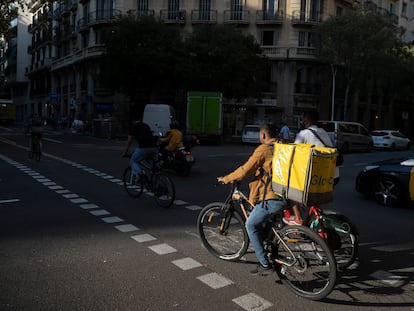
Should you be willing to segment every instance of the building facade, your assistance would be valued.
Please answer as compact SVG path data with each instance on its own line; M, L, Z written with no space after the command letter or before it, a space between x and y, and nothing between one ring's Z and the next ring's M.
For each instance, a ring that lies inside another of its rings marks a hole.
M304 110L318 110L323 118L331 117L331 81L316 62L315 51L311 35L312 27L330 16L361 6L387 16L396 24L412 29L412 21L403 16L412 16L413 5L402 0L381 0L360 2L348 0L122 0L62 0L36 7L37 1L31 1L28 6L35 10L26 27L27 33L22 35L28 46L17 49L25 54L30 63L22 62L19 66L24 66L24 79L27 91L25 100L16 100L20 119L33 111L53 120L61 118L90 120L101 116L113 116L122 121L129 112L124 104L128 99L121 94L114 94L99 85L99 58L106 52L103 37L104 30L121 14L150 15L167 24L179 25L186 32L190 32L198 24L233 24L254 36L266 55L272 62L269 78L269 88L260 98L240 100L224 99L224 130L228 136L239 136L244 124L270 121L279 124L282 120L293 126L298 126L298 118ZM351 111L352 119L368 126L375 107L362 104ZM335 100L334 119L341 119L342 102L340 98ZM18 94L23 95L22 85L11 85L15 99Z

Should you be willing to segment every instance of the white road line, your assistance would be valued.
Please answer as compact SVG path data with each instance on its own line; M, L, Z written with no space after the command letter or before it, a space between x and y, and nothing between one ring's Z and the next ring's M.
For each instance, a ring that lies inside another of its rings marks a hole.
M202 266L202 264L195 260L189 257L185 258L184 258L172 261L172 263L184 271L196 268Z
M390 286L396 287L400 287L404 282L404 278L400 276L396 275L386 271L380 270L369 275L372 277Z
M90 202L86 199L82 198L74 198L76 199L71 199L70 201L75 204L85 203Z
M95 204L89 203L91 204L82 204L79 206L83 209L90 209L99 208L99 206Z
M60 144L64 142L61 141L49 138L43 137L43 140L50 141L50 142L59 143Z
M111 214L107 211L103 209L99 210L96 210L90 211L91 214L95 216L102 216Z
M73 198L78 198L79 196L79 195L72 193L68 193L70 194L64 194L62 195L63 197L68 199Z
M119 217L115 216L111 217L105 217L100 219L106 223L112 223L123 222L124 220Z
M217 273L213 272L208 274L197 277L197 279L212 288L215 289L221 288L229 285L234 284L234 282Z
M129 232L141 230L139 228L131 224L124 224L122 225L118 225L113 228L115 228L120 231L123 232Z
M165 243L160 244L154 245L147 247L150 249L154 252L159 255L163 255L172 253L177 252L177 250L169 245Z
M249 293L249 294L232 299L232 301L238 305L243 309L247 311L260 311L265 310L273 306L273 304L259 296L253 293Z
M197 210L201 210L202 208L201 206L195 205L189 205L184 207L187 209L192 210L194 211Z
M142 243L157 240L155 237L149 234L139 234L141 235L137 235L131 236L131 238L140 243Z
M0 203L12 203L20 201L20 199L8 199L4 200L0 200Z

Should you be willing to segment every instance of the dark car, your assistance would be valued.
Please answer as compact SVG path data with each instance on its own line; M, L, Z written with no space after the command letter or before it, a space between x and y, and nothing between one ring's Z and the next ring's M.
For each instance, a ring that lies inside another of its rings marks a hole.
M414 200L414 159L408 158L399 158L397 159L390 159L374 163L365 167L357 176L355 187L357 191L370 197L380 204L391 207L397 207L402 206L405 204L411 204Z

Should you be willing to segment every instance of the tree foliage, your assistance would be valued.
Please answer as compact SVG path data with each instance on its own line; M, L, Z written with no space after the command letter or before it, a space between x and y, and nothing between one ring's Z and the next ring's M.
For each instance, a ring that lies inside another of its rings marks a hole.
M160 89L167 89L175 87L175 81L179 81L180 71L180 65L183 61L183 46L178 28L169 27L149 17L137 20L133 17L125 17L116 22L113 27L106 34L106 41L107 53L103 61L102 71L102 75L108 87L126 93L134 101L140 101L140 97L150 97L155 92Z
M387 19L376 13L363 11L352 11L339 16L332 17L320 24L315 30L317 37L319 48L319 57L321 61L333 66L339 68L338 73L342 74L346 82L345 91L345 99L344 116L347 112L349 92L358 89L368 79L379 79L381 76L389 74L384 69L388 61L392 62L396 61L400 52L402 44L399 36L401 31Z
M22 0L1 0L0 3L0 38L5 35L10 26L10 22L18 16L18 11L19 7L23 8L24 1Z
M195 29L186 41L187 52L189 56L189 60L187 64L187 70L189 77L189 87L193 89L198 89L221 90L226 97L235 98L241 98L258 95L263 85L263 76L266 69L267 62L261 55L261 49L255 40L253 36L244 34L239 31L235 28L227 25L201 25Z
M185 37L177 26L164 24L149 17L137 19L131 16L127 16L118 20L112 29L106 35L107 54L104 61L102 76L110 88L121 91L129 95L133 101L139 101L144 96L147 100L156 98L156 94L171 93L189 90L221 91L227 96L240 98L257 93L260 86L261 75L264 70L266 62L260 55L261 49L252 36L247 36L229 26L210 26L206 25L195 28L194 32Z

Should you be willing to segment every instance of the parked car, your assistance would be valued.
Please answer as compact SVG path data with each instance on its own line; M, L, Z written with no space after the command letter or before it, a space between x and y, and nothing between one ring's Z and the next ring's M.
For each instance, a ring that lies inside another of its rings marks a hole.
M386 148L391 150L400 149L410 149L411 143L409 138L402 133L397 130L375 130L370 133L373 140L373 144L374 148Z
M370 151L373 146L373 141L367 129L361 124L356 122L338 121L326 121L322 120L318 122L318 127L324 128L331 138L331 139L334 144L341 152L345 153L349 151Z
M260 144L260 139L259 135L260 129L260 125L245 125L242 132L242 136L241 138L242 144Z
M414 201L414 158L399 158L397 159L390 159L374 163L365 167L359 173L356 179L355 187L356 191L365 195L373 199L380 204L391 207L397 207Z

